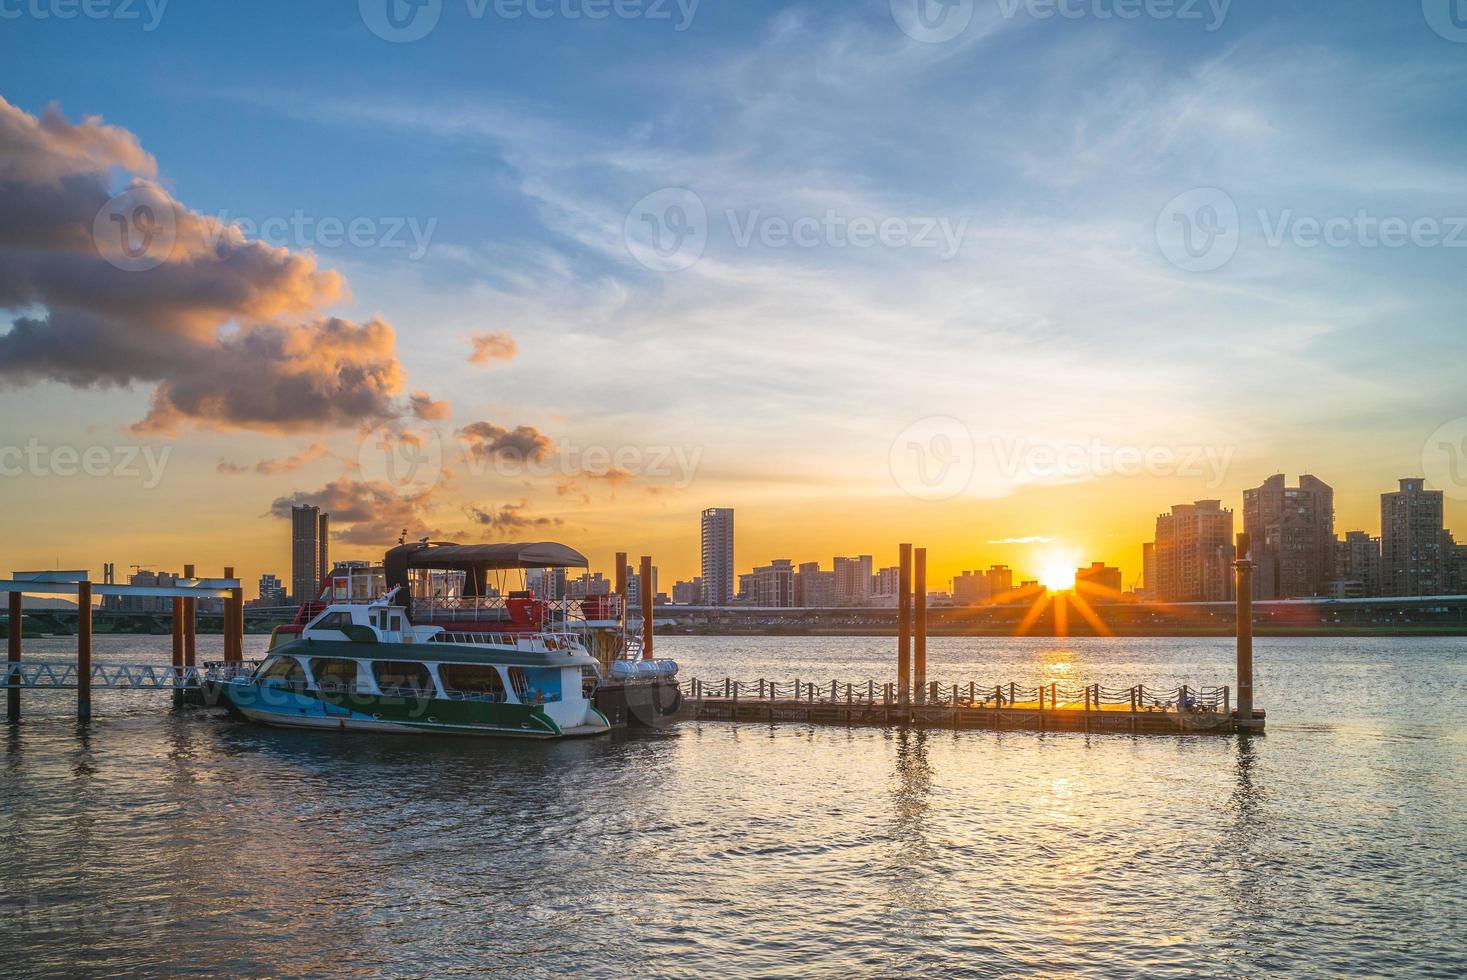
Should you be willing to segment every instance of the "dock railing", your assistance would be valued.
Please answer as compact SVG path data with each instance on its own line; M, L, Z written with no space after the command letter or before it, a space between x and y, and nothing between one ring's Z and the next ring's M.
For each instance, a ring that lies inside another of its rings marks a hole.
M963 708L1056 711L1203 714L1227 714L1230 709L1230 687L1182 687L1166 689L1137 685L1127 688L1108 688L1098 683L1077 687L1063 687L1056 683L1024 687L1014 682L989 686L975 682L946 685L931 681L924 690L925 705ZM783 682L762 677L752 682L726 678L712 683L696 677L683 681L683 695L694 700L755 701L890 707L902 703L896 683L872 681L818 683L797 678Z

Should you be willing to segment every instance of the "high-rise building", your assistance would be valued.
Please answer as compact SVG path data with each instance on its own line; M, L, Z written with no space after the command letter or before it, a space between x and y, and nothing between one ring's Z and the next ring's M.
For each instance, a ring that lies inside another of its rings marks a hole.
M627 578L627 609L632 610L640 609L642 589L640 566L628 567ZM658 584L658 567L654 565L651 569L651 589L655 601Z
M1419 596L1439 594L1445 584L1443 508L1444 502L1442 491L1424 489L1424 479L1400 479L1400 490L1381 494L1381 566L1382 594L1388 596Z
M757 607L785 608L794 606L794 581L795 575L792 561L788 559L775 559L769 566L756 567L753 572L751 603Z
M879 570L872 578L872 598L897 596L900 590L900 566L890 566Z
M1448 594L1459 595L1467 593L1467 544L1458 544L1450 532L1445 532L1444 536L1446 540L1445 551L1447 566L1445 590Z
M328 541L329 515L323 513L315 505L292 506L292 600L298 602L316 598L322 580L330 570Z
M1141 587L1138 591L1145 598L1154 598L1156 586L1157 571L1155 542L1143 543L1142 550L1142 574Z
M794 580L794 605L804 608L830 608L836 606L835 591L835 572L820 570L818 561L799 564Z
M1007 565L997 564L991 566L986 573L990 600L998 600L1004 597L1013 590L1013 577L1012 570Z
M701 577L696 577L691 581L679 581L674 584L672 595L673 604L684 605L699 605L702 600L702 582Z
M120 597L119 607L122 611L133 612L164 613L172 610L172 599L168 597L129 595ZM155 572L139 567L137 571L129 577L128 584L133 586L150 587L171 587L177 582L180 576L170 572Z
M1335 582L1330 593L1344 597L1365 597L1381 595L1381 543L1379 537L1372 537L1367 531L1348 531L1342 540L1337 543L1336 555Z
M834 557L833 562L834 588L834 601L836 606L845 607L865 606L871 598L873 567L873 558L870 554L856 557Z
M701 576L703 583L703 605L722 606L731 604L735 596L734 543L734 512L732 508L710 508L703 511L701 517Z
M1312 475L1302 475L1296 488L1287 487L1284 474L1277 474L1267 479L1261 486L1244 491L1244 531L1249 534L1254 563L1254 597L1260 599L1281 599L1325 595L1333 572L1335 556L1333 489Z
M276 606L285 605L287 601L286 589L277 575L267 573L261 575L258 584L258 603L263 606Z
M1076 570L1075 581L1077 591L1087 593L1096 598L1113 600L1119 598L1122 588L1122 575L1119 568L1108 566L1103 562L1093 562L1089 567Z
M1203 500L1188 504L1174 505L1170 513L1157 516L1153 554L1155 567L1154 583L1148 580L1148 588L1154 600L1166 602L1225 601L1233 598L1233 511L1222 508L1219 500Z
M952 601L955 606L969 606L987 603L991 597L988 576L983 571L971 570L962 572L952 580Z

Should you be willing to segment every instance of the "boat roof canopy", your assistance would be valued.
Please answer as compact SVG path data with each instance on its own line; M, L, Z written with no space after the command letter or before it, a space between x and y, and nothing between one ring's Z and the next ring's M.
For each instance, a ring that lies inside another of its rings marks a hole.
M589 563L582 554L564 545L552 542L530 542L463 545L448 543L420 543L403 545L389 551L389 556L406 558L406 568L474 569L587 568Z

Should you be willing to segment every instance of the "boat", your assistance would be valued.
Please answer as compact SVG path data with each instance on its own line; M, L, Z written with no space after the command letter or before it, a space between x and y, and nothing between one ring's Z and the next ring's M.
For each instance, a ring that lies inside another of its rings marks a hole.
M302 603L294 623L276 627L266 659L248 670L218 680L218 689L227 704L248 720L275 726L337 730L555 738L598 735L628 724L661 727L671 722L679 703L676 662L640 659L640 635L628 620L619 596L564 598L565 569L587 567L584 556L557 543L470 545L422 542L400 545L388 552L381 567L355 562L336 566L323 582L319 595ZM547 581L560 598L546 599L533 588L537 580L543 590ZM520 575L519 588L508 588L507 577Z

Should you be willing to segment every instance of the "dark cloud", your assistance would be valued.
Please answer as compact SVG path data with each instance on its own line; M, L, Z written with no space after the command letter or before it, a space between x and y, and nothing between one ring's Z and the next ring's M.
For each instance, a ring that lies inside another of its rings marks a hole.
M409 398L410 409L414 416L425 421L447 420L451 415L451 405L446 401L439 401L432 399L426 392L413 392Z
M270 515L289 519L292 506L315 505L330 514L333 538L351 544L389 546L397 541L405 528L410 541L426 535L438 538L445 536L442 530L431 525L425 513L431 501L431 493L427 491L406 496L390 484L380 481L363 481L344 478L330 482L317 491L304 491L277 498L271 504Z
M534 428L527 426L518 426L511 430L486 421L479 421L458 430L456 434L463 440L466 452L474 457L485 460L500 459L508 461L540 461L554 451L554 442Z
M0 339L0 386L52 381L80 388L151 384L153 407L139 429L168 432L185 423L278 432L341 427L388 418L401 410L394 400L404 385L392 327L377 318L361 324L320 314L321 309L346 297L346 282L336 272L319 268L314 257L246 239L238 228L188 210L156 182L157 165L133 134L91 118L72 124L53 108L35 118L0 98L0 309L23 313ZM109 175L115 170L135 175L119 212ZM119 213L133 224L112 220Z
M529 506L528 501L523 500L516 504L506 504L499 508L472 506L466 508L466 512L475 524L501 534L508 534L528 529L561 526L564 522L559 518L552 518L544 516L533 516L527 513Z

